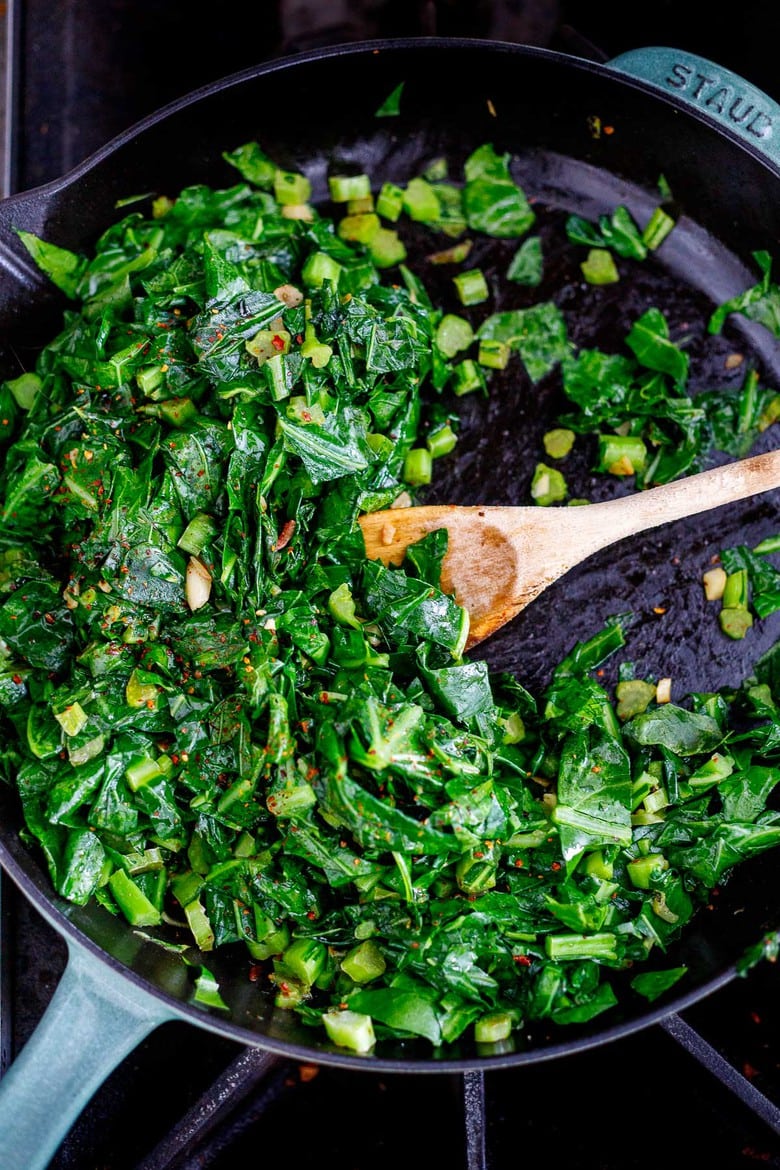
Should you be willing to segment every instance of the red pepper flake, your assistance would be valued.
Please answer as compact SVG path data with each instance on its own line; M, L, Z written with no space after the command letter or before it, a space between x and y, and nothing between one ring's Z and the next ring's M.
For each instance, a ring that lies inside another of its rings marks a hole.
M556 872L560 870L561 868L561 863L557 861L556 861L551 864L551 869Z
M271 340L272 346L278 351L284 350L285 346L285 340L275 333Z
M23 680L19 674L14 674L12 677L12 681L17 685L22 684Z
M313 1080L319 1074L319 1070L318 1066L311 1064L303 1064L299 1066L299 1078L302 1083L307 1083Z
M262 969L260 965L254 964L249 968L248 977L251 982L257 982L261 976L262 972Z
M531 961L530 957L524 954L519 955L514 955L513 958L514 962L522 966L529 967L531 966Z
M297 523L294 519L289 519L284 524L279 534L276 542L274 546L275 552L280 550L290 543Z
M514 860L514 865L516 868L520 868L524 866L524 862L522 858L518 858Z
M760 1071L747 1062L745 1062L742 1067L743 1075L751 1082L758 1074Z
M44 614L44 619L46 623L51 625L55 623L55 619L53 615L48 612Z

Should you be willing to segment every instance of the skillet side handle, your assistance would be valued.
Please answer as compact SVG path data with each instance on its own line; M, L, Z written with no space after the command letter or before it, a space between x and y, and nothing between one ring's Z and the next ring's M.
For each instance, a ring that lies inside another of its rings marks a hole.
M650 83L662 92L673 96L691 109L712 118L775 165L780 165L780 105L756 87L726 68L685 50L665 47L648 47L626 52L606 62L606 67Z
M56 990L38 1026L0 1082L0 1132L3 1136L2 1170L44 1170L85 1105L109 1074L155 1027L175 1017L164 1005L138 988L80 945L69 942L69 960Z

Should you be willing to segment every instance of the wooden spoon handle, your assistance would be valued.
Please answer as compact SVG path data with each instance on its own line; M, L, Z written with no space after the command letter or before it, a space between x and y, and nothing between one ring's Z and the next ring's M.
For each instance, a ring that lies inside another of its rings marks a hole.
M594 551L631 535L780 487L780 451L773 451L734 462L618 499L596 504L577 510L578 529L583 539L583 552Z

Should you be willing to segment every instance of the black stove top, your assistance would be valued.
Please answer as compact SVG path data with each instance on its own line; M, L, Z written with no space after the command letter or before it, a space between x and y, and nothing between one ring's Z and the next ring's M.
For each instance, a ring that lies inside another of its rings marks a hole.
M431 1165L498 1170L524 1162L564 1163L573 1170L652 1170L673 1156L675 1165L711 1165L719 1170L780 1169L780 1003L776 967L765 962L744 979L737 979L684 1013L625 1039L559 1060L485 1074L446 1075L372 1074L287 1062L183 1023L167 1023L142 1043L104 1083L75 1125L52 1163L52 1170L225 1170L273 1157L352 1170ZM10 175L14 190L26 189L63 174L103 143L161 105L201 85L271 57L328 43L386 35L451 34L522 41L603 59L649 43L687 47L734 70L780 101L780 76L776 64L780 7L769 0L742 0L738 23L732 10L714 14L710 3L661 0L631 17L623 3L551 0L447 0L324 0L315 6L298 0L199 9L171 0L21 0L8 6L14 32L9 58L13 85ZM65 965L64 942L5 881L2 887L3 946L0 979L0 1071L13 1059L40 1019Z

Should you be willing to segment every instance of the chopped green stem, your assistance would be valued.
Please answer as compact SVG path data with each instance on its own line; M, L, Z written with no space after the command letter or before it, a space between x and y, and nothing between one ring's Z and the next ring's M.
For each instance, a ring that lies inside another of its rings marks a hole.
M617 940L615 934L606 932L591 935L575 934L559 934L545 936L545 952L549 958L556 961L589 959L613 961L617 959Z

